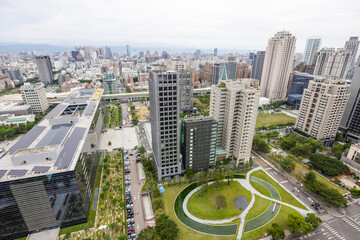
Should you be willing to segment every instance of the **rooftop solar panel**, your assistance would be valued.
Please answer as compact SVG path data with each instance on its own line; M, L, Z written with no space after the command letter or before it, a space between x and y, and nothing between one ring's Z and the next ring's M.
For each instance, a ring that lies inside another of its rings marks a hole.
M95 101L91 101L89 105L88 106L85 111L85 115L91 115L92 112L96 104L96 102Z
M64 104L60 104L58 105L50 112L44 117L47 119L48 119L52 117L60 115L60 113L68 106Z
M76 127L70 136L66 141L64 145L64 147L54 165L56 167L61 168L65 168L69 167L69 166L78 146L80 141L83 137L86 131L86 128Z
M32 170L30 171L35 172L37 172L44 173L49 171L50 167L51 166L34 166Z
M10 170L7 175L14 176L24 176L27 172L27 170L21 169L12 169L14 170Z
M8 170L0 170L0 179L4 176L7 171Z
M9 149L9 152L12 153L16 152L19 149L26 149L46 128L47 127L41 126L35 126L26 134Z
M39 142L36 146L37 147L51 146L60 144L63 140L69 131L72 126L72 124L63 124L61 125L54 125Z

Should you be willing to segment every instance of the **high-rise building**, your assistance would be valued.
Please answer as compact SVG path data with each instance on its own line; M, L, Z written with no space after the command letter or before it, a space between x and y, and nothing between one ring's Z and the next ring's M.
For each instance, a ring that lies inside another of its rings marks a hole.
M355 68L354 74L351 82L350 89L350 95L348 103L347 103L345 111L340 124L340 130L344 132L346 138L354 142L359 142L360 138L360 63L358 63Z
M319 49L321 45L321 38L319 37L310 37L312 38L308 38L306 44L304 54L304 58L303 62L309 65L313 64L314 60L314 58Z
M324 48L317 53L316 58L316 63L314 71L314 75L325 76L336 77L341 78L345 78L350 67L351 66L352 56L351 50L347 50L344 48L340 48L336 50L333 48L327 48L329 49Z
M191 112L193 109L193 92L192 75L191 71L185 70L180 70L182 71L178 71L178 78L180 95L179 96L180 101L179 104L180 110L184 112Z
M179 117L180 93L178 90L180 86L178 73L174 71L154 70L149 72L149 95L151 111L151 126L153 157L154 164L156 168L159 182L163 178L181 174L181 168L182 164L179 155L179 146L178 142L179 126Z
M172 58L170 64L170 68L175 71L179 71L186 70L186 64L183 62L182 62L180 58Z
M162 51L162 58L164 59L168 59L169 57L169 53L168 55L167 51Z
M261 79L263 68L264 61L265 57L265 51L256 51L258 52L254 55L252 71L251 72L251 78L257 79L260 81ZM260 83L261 85L261 82Z
M221 72L221 67L220 63L215 63L213 64L212 75L212 79L211 84L214 85L218 84L219 80L220 80Z
M349 86L345 80L326 77L320 77L318 76L310 81L308 86L304 91L301 102L295 128L319 140L323 141L326 146L330 146L334 141L349 98Z
M216 47L214 50L214 56L216 57L218 53L218 49Z
M289 91L287 104L294 106L297 110L299 108L304 90L304 89L308 87L308 85L309 81L314 79L314 76L310 74L306 73L298 72L297 71L292 73L292 79Z
M52 64L49 56L36 56L35 61L35 62L37 66L40 77L41 82L45 84L52 84L54 80L52 72Z
M117 92L117 86L115 77L113 73L111 74L104 74L103 84L104 90L104 94L116 94Z
M112 53L110 48L109 47L105 47L105 56L106 58L111 59L112 57Z
M212 79L213 64L209 63L204 63L206 64L201 65L201 80L202 84L206 84L211 85Z
M264 62L261 80L261 89L262 97L270 98L270 101L286 100L289 83L289 79L292 67L294 56L296 40L295 36L292 36L290 32L282 31L275 34L274 37L270 38L267 45Z
M126 45L126 50L128 58L129 57L131 56L131 52L130 45Z
M32 84L26 83L20 88L23 100L29 105L30 105L34 114L38 113L45 114L45 112L49 107L48 101L46 95L46 91L43 84L42 83Z
M236 57L230 56L229 55L226 59L225 64L226 69L227 79L231 80L235 80L236 78L236 69L237 65L236 61Z
M139 57L142 58L144 57L144 52L142 51L139 52Z
M211 85L210 110L209 116L213 117L218 123L218 128L217 147L223 148L226 152L226 157L234 159L237 163L249 161L254 133L256 120L258 111L258 105L260 97L259 80L253 79L240 79L238 80L225 80L216 85Z
M346 42L344 48L347 50L351 51L352 55L351 65L353 65L353 64L356 59L358 55L357 54L360 42L358 39L358 37L349 37L351 38L347 41Z
M255 56L255 53L254 52L250 52L249 54L248 63L251 67L253 65L253 61Z
M195 60L199 60L201 56L201 50L196 50L196 52L194 54Z
M249 65L245 63L238 63L236 67L236 75L235 79L249 78L248 77Z
M19 81L23 82L23 76L20 70L21 69L1 69L1 73L4 74L8 73L10 77L10 79L14 81L15 80L21 80Z
M191 168L194 172L203 171L215 166L216 151L217 129L217 123L212 117L206 117L200 116L198 117L188 118L181 120L181 139L180 141L181 145L180 149L182 158L183 169Z

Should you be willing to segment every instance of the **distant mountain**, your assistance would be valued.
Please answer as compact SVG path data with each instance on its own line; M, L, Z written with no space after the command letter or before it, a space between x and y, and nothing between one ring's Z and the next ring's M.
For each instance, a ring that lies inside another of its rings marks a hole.
M65 51L74 49L74 47L70 46L56 46L45 44L31 44L11 43L0 43L0 52L22 52L20 51L29 52L33 51L40 52L46 52L50 53L63 52Z

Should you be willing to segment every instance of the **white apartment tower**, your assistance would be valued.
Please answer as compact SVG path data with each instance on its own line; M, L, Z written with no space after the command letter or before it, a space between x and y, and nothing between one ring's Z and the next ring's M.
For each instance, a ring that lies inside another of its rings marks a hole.
M340 48L336 50L333 48L327 48L329 49L324 48L317 53L316 59L316 63L314 71L314 75L324 76L328 76L341 78L345 78L350 67L352 62L353 57L351 50L347 50L344 48Z
M30 105L34 114L38 113L45 114L45 112L49 107L48 101L46 95L46 91L43 84L41 83L33 84L25 83L21 88L21 92L23 100L29 105Z
M307 41L304 54L304 60L303 62L309 65L310 65L313 63L314 59L314 57L318 51L320 47L321 43L321 38L317 37L310 37L312 38L308 38Z
M259 84L259 80L255 79L240 79L236 80L226 80L222 81L217 85L212 85L211 88L210 111L209 115L215 119L218 123L218 130L217 147L221 147L227 152L226 156L236 160L237 164L240 162L246 163L245 162L249 161L254 133L256 120L258 111L258 106L260 95Z
M346 50L350 50L352 54L352 59L351 63L352 65L355 59L356 59L359 46L360 42L358 39L358 37L349 37L351 38L347 41L346 42L344 47Z
M350 95L349 90L349 86L345 80L327 77L318 77L310 81L308 87L304 91L300 106L299 113L296 122L295 128L319 140L322 140L326 146L331 145L335 139L336 135Z
M261 96L268 98L273 102L279 100L286 100L290 77L294 56L296 40L295 36L292 36L290 32L284 31L276 33L273 37L269 39L268 44L266 50L261 79Z

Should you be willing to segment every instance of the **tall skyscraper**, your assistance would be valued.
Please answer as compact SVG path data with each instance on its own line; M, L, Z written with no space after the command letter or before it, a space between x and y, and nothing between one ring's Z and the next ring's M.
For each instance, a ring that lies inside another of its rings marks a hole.
M245 63L238 63L236 69L236 75L235 79L248 78L249 65Z
M347 42L346 40L345 46L344 48L351 51L352 55L351 65L353 65L354 61L356 60L358 56L357 54L360 42L358 39L358 37L350 37L350 38Z
M346 138L354 142L359 142L360 138L360 62L355 67L355 69L350 88L350 95L348 103L347 103L345 111L340 124L340 130L344 132Z
M105 56L106 58L111 59L112 57L112 53L110 48L109 47L105 47Z
M286 100L289 83L289 79L292 67L294 56L296 40L295 36L292 36L290 32L282 31L275 34L274 37L270 38L267 45L261 79L261 90L262 96L270 99L270 101Z
M188 118L181 120L181 139L180 141L181 145L180 149L182 157L183 169L191 168L195 172L206 170L210 168L215 166L216 151L217 129L217 122L213 118L209 117L200 116L198 117Z
M235 80L236 78L236 69L237 65L236 61L236 57L230 56L229 55L226 59L225 64L226 69L227 79L231 80Z
M316 59L316 63L314 71L314 75L324 76L328 76L341 78L345 78L351 65L352 57L351 50L347 50L344 48L340 48L336 50L333 48L327 48L329 49L324 48L317 53Z
M292 75L292 79L289 91L287 104L294 106L297 110L299 108L304 90L308 87L308 85L309 81L314 79L314 76L310 74L295 71Z
M212 79L211 84L214 85L218 84L219 80L220 80L221 72L221 67L220 63L215 63L213 64L212 75Z
M319 76L309 82L308 88L304 90L304 93L301 102L295 128L315 138L324 142L324 145L329 146L334 142L337 132L349 98L349 86L345 80L338 79L327 77L320 77Z
M192 112L193 108L193 92L192 75L191 71L185 70L180 70L182 71L178 71L178 78L180 95L179 96L180 102L179 106L181 111L186 112Z
M195 60L199 60L201 56L201 50L197 49L199 50L196 50L195 54L194 52L194 56Z
M52 72L52 64L49 56L36 56L35 61L35 62L37 66L40 77L41 82L45 84L52 84L54 80Z
M226 157L233 158L237 163L249 161L254 133L256 120L258 111L258 105L260 96L259 81L255 79L241 79L237 80L228 80L222 81L217 85L211 85L210 110L209 116L213 117L218 123L218 128L217 147L223 148L227 152Z
M27 103L26 104L30 105L34 114L38 113L45 114L45 112L49 107L48 101L46 95L46 91L43 84L42 83L32 84L26 83L20 88L23 100Z
M261 81L262 71L263 71L263 67L265 56L265 51L256 51L258 52L254 55L253 64L253 65L251 73L251 78L257 79L260 81ZM261 85L261 82L260 83Z
M205 84L211 85L212 79L213 64L209 63L206 63L201 65L201 80L202 84L207 85Z
M216 47L214 50L214 56L216 57L218 53L218 49Z
M306 44L304 54L304 58L303 62L309 65L310 65L314 62L314 58L319 49L321 45L321 38L319 37L310 37L312 38L308 38Z
M154 164L157 170L158 178L159 182L163 178L181 174L181 160L179 156L179 146L178 142L179 124L179 114L180 94L178 90L180 86L178 73L174 71L153 70L149 72L149 93L151 112L151 126L153 157Z
M130 45L126 45L126 50L128 58L129 57L131 56L131 52Z

